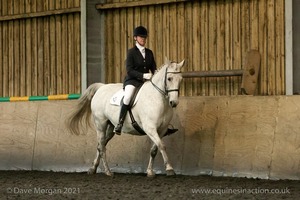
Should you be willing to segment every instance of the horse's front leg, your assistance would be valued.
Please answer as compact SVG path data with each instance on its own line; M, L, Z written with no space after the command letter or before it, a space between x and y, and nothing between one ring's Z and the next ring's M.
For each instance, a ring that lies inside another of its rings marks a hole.
M147 176L150 177L150 178L155 176L155 172L153 170L153 166L154 160L157 154L158 147L154 144L153 145L150 152L150 158L149 163L147 169Z
M166 172L168 176L173 175L175 175L174 169L173 168L169 161L166 151L166 148L163 142L156 131L149 131L147 132L146 132L150 138L154 143L160 151L162 155L164 162L166 170Z

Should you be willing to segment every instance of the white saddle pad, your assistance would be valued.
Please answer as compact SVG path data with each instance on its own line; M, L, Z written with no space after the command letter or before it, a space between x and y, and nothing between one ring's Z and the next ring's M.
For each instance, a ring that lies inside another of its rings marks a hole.
M124 96L124 91L125 90L121 89L115 93L111 98L110 100L110 104L118 106L120 106L122 102L122 100ZM138 94L137 94L133 104L132 107L136 104L139 98L140 92L142 88L138 91Z

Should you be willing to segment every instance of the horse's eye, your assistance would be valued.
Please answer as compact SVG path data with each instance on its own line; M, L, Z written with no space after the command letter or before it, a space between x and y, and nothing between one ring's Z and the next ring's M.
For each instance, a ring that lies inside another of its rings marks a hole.
M170 77L169 76L168 81L172 81L172 78Z

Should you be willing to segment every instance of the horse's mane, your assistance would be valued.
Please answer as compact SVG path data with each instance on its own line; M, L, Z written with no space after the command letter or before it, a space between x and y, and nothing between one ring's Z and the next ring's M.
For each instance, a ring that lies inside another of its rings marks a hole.
M168 63L166 63L162 64L156 71L157 72L153 75L157 75L156 74L162 71L166 71L164 70L172 64L177 62L173 61L170 61L169 65Z
M166 68L167 64L162 64L157 70L157 72L161 71L164 67L164 70Z
M165 73L160 73L162 72L166 71L165 70L169 65L165 63L163 64L158 68L157 69L155 73L154 72L153 77L155 77L159 74L163 75Z

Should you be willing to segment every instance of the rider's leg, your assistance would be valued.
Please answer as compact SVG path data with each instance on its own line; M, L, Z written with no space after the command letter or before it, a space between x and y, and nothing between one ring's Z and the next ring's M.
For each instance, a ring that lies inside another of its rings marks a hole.
M121 134L122 127L125 119L126 117L127 112L129 108L129 104L134 93L135 89L136 88L132 85L128 85L126 86L125 87L125 92L123 100L123 103L120 110L119 121L119 122L116 127L115 126L114 132L119 135Z

